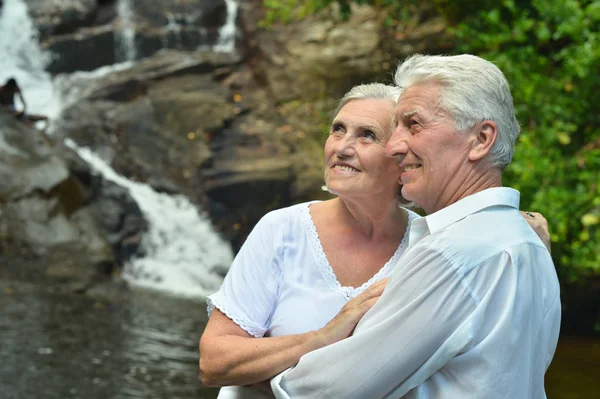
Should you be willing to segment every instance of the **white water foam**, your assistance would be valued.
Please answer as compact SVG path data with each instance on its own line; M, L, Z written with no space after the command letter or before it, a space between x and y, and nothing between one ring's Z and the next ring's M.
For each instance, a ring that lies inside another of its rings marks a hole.
M96 154L88 149L78 147L72 140L65 140L66 144L73 149L95 170L107 179L127 188L144 214L150 229L141 242L146 256L134 259L124 267L123 277L133 285L151 288L179 295L202 297L215 291L223 281L221 276L231 263L233 255L230 245L214 231L208 218L183 196L173 196L157 192L145 184L131 181L118 174ZM54 81L45 70L47 55L40 50L37 39L37 32L27 12L27 8L23 0L5 0L0 17L0 80L15 77L21 87L27 103L28 112L45 114L54 119L60 114L61 104L70 105L94 88L94 80L109 73L131 67L134 63L126 62L100 68L94 71L60 75ZM58 96L59 88L63 89L62 98Z
M177 21L173 13L169 12L165 14L168 22L165 28L167 32L167 34L163 36L163 47L168 48L168 39L169 35L173 35L176 49L180 49L183 47L182 43L182 39L181 35L182 27Z
M175 196L157 192L147 185L142 183L131 181L118 174L105 162L89 149L78 147L72 140L68 139L64 142L72 148L95 170L107 179L127 189L138 204L149 224L149 232L143 237L142 246L146 253L145 257L135 259L125 267L123 275L124 279L135 285L150 288L164 290L187 296L205 296L215 291L220 286L222 279L219 273L228 268L234 257L230 245L216 234L206 216L199 213L196 207L186 198L179 195Z
M137 59L137 50L135 40L136 36L133 7L131 1L132 0L118 0L117 9L117 14L121 23L121 28L118 34L116 41L118 45L116 53L116 59L119 61L131 61Z
M26 5L23 0L5 0L3 6L0 10L0 85L4 84L8 78L15 78L21 90L27 106L26 113L37 114L43 114L52 119L59 114L61 107L57 99L51 76L44 70L49 60L49 56L40 49L38 43L38 33L28 13ZM17 108L21 109L22 104L17 99Z
M238 10L238 3L234 0L225 0L227 11L227 18L225 24L219 29L219 41L215 47L214 45L213 50L221 52L232 53L235 51L235 45L237 33L236 21Z

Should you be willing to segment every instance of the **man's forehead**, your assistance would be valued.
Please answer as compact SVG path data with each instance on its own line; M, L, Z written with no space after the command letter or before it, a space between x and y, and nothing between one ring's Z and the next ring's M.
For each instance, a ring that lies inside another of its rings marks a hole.
M416 84L405 89L399 96L395 110L396 115L404 117L408 117L430 108L438 108L440 101L440 87L438 84L431 82L426 83Z

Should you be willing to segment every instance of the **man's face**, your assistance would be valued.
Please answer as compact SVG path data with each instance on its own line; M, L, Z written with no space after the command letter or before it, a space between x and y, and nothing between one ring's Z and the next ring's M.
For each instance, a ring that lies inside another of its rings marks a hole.
M449 205L459 199L461 187L469 177L468 158L470 147L469 134L456 131L451 116L440 107L440 86L433 81L407 87L400 96L394 114L396 127L386 147L386 156L395 157L402 171L400 180L403 185L402 193L405 198L415 202L428 213L432 213Z

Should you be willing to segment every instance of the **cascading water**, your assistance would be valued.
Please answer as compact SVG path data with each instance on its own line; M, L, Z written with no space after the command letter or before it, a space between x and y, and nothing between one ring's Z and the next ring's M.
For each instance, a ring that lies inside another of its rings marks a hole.
M118 45L116 49L116 55L115 59L118 61L132 61L136 59L137 55L137 51L135 41L135 27L133 19L133 10L131 0L118 0L117 9L117 14L120 20L121 28L116 41Z
M214 49L217 51L226 52L233 52L235 49L235 44L236 34L237 30L235 21L236 21L238 9L238 3L234 0L225 0L226 5L227 9L227 19L225 23L220 30L219 35L219 41Z
M116 55L115 59L119 62L132 61L139 57L138 51L136 45L135 16L132 0L118 0L117 7L117 14L119 18L120 27L116 33L116 42L118 46L115 53ZM225 23L219 29L218 40L216 44L212 45L201 44L198 49L229 53L233 53L235 49L237 31L236 22L238 10L238 5L236 0L224 0L226 5L227 15ZM179 16L179 19L173 12L166 12L167 23L163 28L164 33L161 38L163 48L167 48L184 49L182 31L187 24L191 24L196 15ZM199 27L200 43L205 43L208 33L205 28Z
M182 29L180 24L178 24L173 14L174 13L167 13L166 15L168 23L167 22L166 29L167 35L163 35L163 48L168 46L168 35L173 35L174 39L174 45L176 49L182 48L181 29Z
M233 257L231 247L213 229L208 218L183 196L173 196L157 192L145 184L131 181L118 174L104 161L89 149L78 147L72 140L65 140L66 145L72 148L96 171L109 180L128 189L147 219L150 231L142 238L142 246L145 254L143 258L134 259L124 268L123 277L132 284L187 296L204 296L216 290L222 281L221 275L231 262ZM61 103L67 104L77 100L77 91L71 91L59 101L52 78L44 71L45 55L37 45L37 33L32 23L23 0L5 0L0 19L0 78L15 77L21 86L30 112L45 114L51 118L59 116ZM70 76L58 76L57 81L67 81L71 78L81 80L130 66L130 62L104 67L92 72L78 72ZM222 28L221 40L215 51L233 51L235 39L235 26ZM232 0L227 0L228 12L236 12L237 8L231 6ZM235 16L228 18L228 23L234 23Z
M195 207L187 198L159 193L146 184L131 181L118 174L97 155L87 148L81 148L68 138L65 143L77 152L83 159L106 179L128 189L147 219L150 229L143 239L142 245L146 252L146 257L134 259L125 269L123 277L130 282L150 288L167 289L185 295L205 295L214 291L221 283L220 271L231 263L232 257L230 246L215 233L207 218L199 213Z
M60 108L54 88L51 76L44 70L50 56L41 51L37 42L38 34L28 14L27 7L22 0L5 0L0 12L0 85L5 83L8 78L12 77L16 79L24 95L28 113L43 114L51 118L58 115Z

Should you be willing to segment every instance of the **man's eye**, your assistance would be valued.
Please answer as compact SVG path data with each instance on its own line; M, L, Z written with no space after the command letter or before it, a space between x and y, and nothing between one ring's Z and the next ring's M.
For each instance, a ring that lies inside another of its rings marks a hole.
M410 120L409 123L409 128L414 131L415 130L419 129L421 127L420 123L416 120Z

